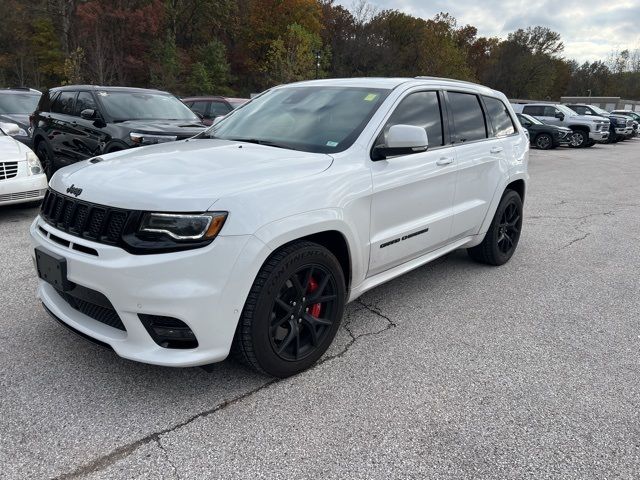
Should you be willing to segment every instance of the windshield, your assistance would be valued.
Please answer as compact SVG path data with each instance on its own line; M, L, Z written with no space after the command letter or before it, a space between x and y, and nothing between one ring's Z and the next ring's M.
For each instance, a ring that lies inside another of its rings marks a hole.
M0 94L0 114L30 114L35 111L40 98L39 94L23 93Z
M543 125L543 122L542 122L536 118L527 114L520 114L524 119L532 123L532 124Z
M292 149L318 153L334 153L342 151L351 146L381 103L388 94L390 90L354 87L314 86L294 86L274 89L256 98L242 108L234 111L221 121L202 134L211 138L245 141Z
M170 120L199 121L199 119L188 107L175 97L166 94L143 92L116 92L98 91L97 93L108 115L115 121L140 120Z
M593 110L599 114L607 116L609 115L609 112L597 106L591 106L592 110Z
M574 111L568 107L567 107L564 105L556 105L556 108L566 115L567 116L577 116L578 114Z

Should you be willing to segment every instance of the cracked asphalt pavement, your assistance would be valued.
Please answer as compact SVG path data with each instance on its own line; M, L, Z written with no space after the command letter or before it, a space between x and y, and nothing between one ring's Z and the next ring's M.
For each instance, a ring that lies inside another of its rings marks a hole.
M518 250L510 263L498 269L475 264L459 251L371 291L349 306L343 324L330 351L315 368L284 381L263 377L227 360L208 373L201 369L169 369L130 362L74 336L50 319L35 299L36 276L29 255L27 230L37 208L0 207L0 477L8 479L49 478L125 479L140 478L309 479L540 478L638 478L640 474L640 270L640 139L581 150L532 151L524 227Z

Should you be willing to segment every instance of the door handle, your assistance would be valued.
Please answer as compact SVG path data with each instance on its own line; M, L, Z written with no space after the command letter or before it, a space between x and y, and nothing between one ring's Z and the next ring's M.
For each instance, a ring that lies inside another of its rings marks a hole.
M492 149L491 147L490 153L494 154L501 153L503 151L503 147L493 147Z
M443 157L438 160L437 159L436 165L441 166L449 165L449 164L453 163L453 158L451 157Z

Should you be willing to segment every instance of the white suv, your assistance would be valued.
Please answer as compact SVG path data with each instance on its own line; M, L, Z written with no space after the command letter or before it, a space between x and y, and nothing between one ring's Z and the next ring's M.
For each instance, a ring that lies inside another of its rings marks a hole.
M165 366L196 366L224 360L232 349L248 365L274 376L290 376L310 366L326 351L338 330L345 304L372 288L458 248L466 248L473 259L496 266L506 263L516 250L522 224L522 207L526 188L529 141L503 94L479 85L437 78L315 80L277 87L257 97L193 139L120 152L74 164L55 173L41 212L30 228L39 278L38 296L51 315L80 334L112 348L124 358Z

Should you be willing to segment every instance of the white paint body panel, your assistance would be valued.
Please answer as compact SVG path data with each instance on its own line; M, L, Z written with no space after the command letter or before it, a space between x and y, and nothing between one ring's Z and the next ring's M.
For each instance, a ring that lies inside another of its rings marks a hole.
M4 179L0 179L0 205L6 205L37 201L42 199L47 187L47 181L44 173L32 175L30 174L26 158L27 154L30 150L27 146L17 141L11 137L0 134L0 173L4 173L2 164L12 162L17 162L17 173L15 177Z
M122 208L168 212L229 211L229 216L219 236L207 247L182 252L135 256L121 249L67 235L37 218L30 229L33 247L41 246L67 258L69 280L107 295L128 330L123 332L104 325L71 309L49 285L41 281L37 292L47 308L72 327L111 346L122 357L160 365L191 366L220 361L227 356L243 305L260 267L273 251L289 242L318 232L338 231L346 241L350 258L349 301L367 290L449 252L481 242L506 185L515 180L527 180L528 141L522 129L510 137L433 149L425 152L373 162L369 156L374 141L395 106L409 93L421 89L461 89L498 98L508 105L505 95L481 86L438 79L351 79L308 82L304 85L327 84L393 88L350 149L331 155L308 153L251 144L216 140L192 140L132 149L104 156L100 163L80 162L55 173L50 187L63 194L71 184L83 189L80 200ZM138 312L176 317L191 326L201 346L191 350L172 350L156 346L136 317ZM96 250L98 258L54 243L39 228ZM427 232L381 250L380 244L428 228Z

